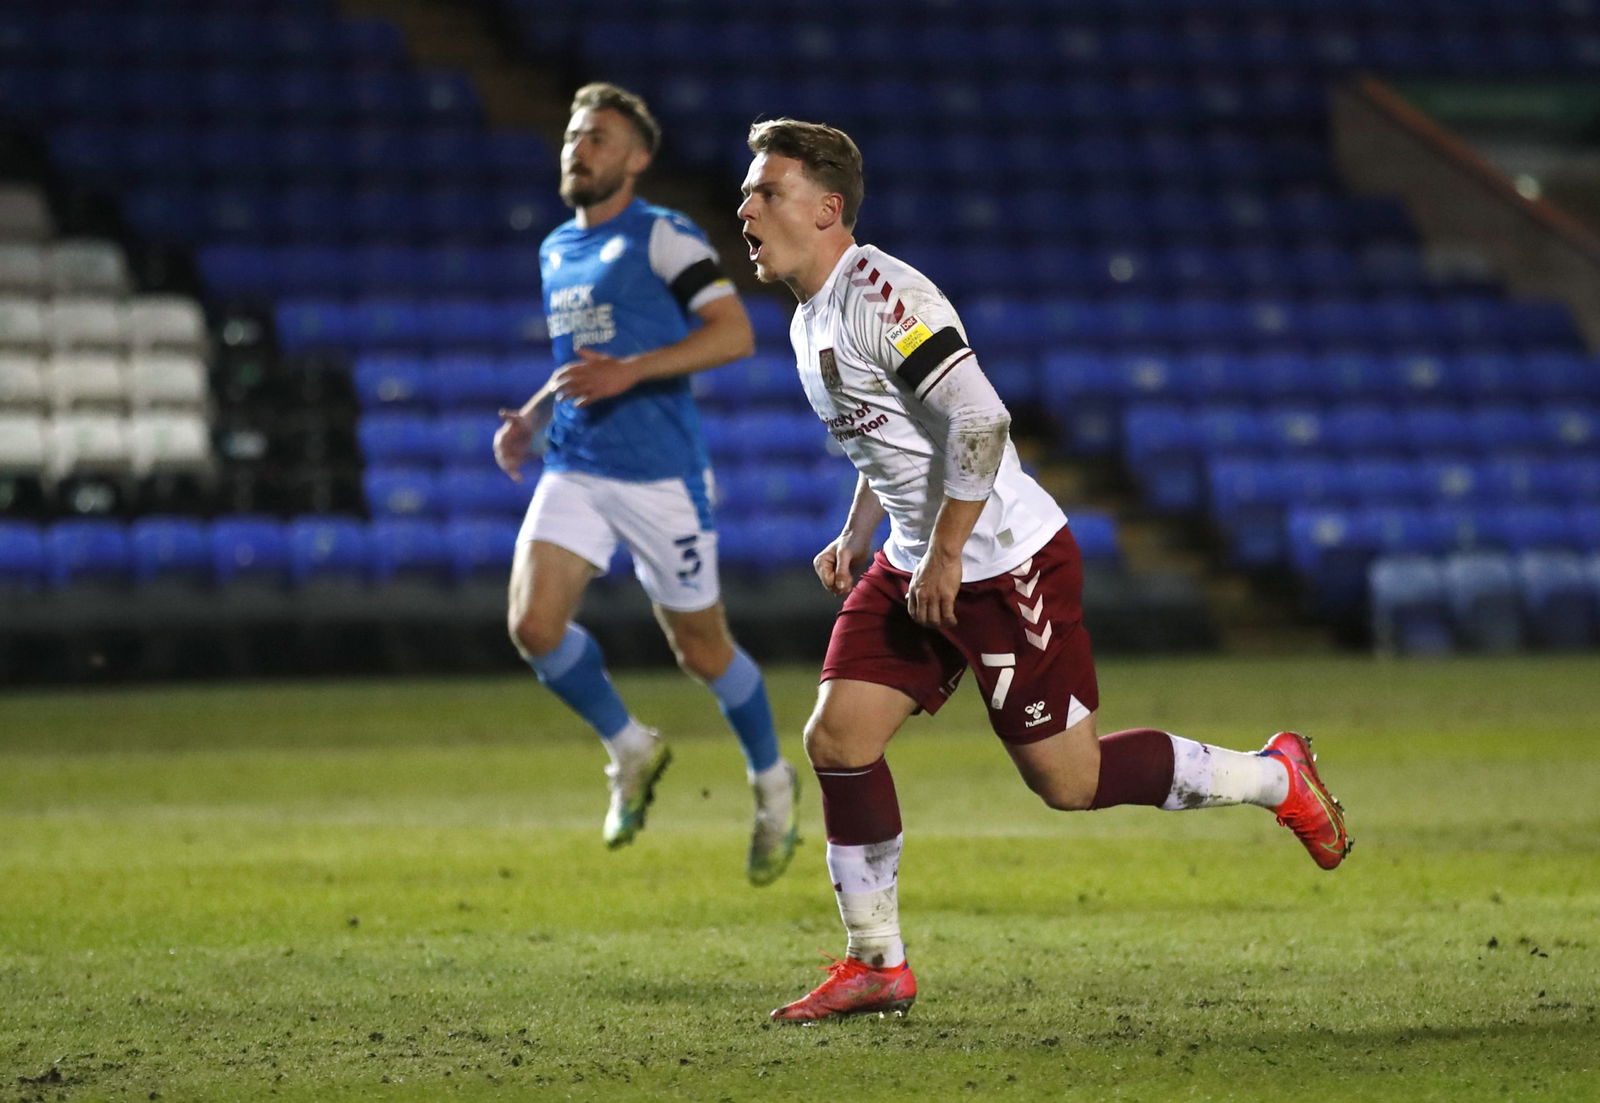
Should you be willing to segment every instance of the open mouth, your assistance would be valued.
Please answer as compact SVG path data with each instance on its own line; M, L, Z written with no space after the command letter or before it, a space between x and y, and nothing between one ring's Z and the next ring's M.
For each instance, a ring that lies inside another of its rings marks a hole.
M761 239L747 230L743 232L743 236L747 244L749 259L753 261L757 260L764 244Z

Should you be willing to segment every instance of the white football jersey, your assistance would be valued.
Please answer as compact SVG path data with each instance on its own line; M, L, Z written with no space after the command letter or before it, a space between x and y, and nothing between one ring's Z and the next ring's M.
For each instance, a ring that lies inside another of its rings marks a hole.
M921 273L870 245L849 247L822 289L793 313L791 333L799 374L811 405L889 513L891 531L884 551L892 565L909 573L924 555L945 493L947 422L923 401L955 365L973 355L957 313L939 290ZM1014 568L1042 548L1067 520L1056 501L1022 469L1014 445L1007 439L996 481L974 530L963 550L962 578L965 583L990 578Z

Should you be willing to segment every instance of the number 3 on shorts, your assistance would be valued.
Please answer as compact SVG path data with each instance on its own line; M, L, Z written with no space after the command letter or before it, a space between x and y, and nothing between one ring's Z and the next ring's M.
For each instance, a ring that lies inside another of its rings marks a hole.
M984 667L1000 668L994 691L991 697L990 708L996 711L1003 709L1015 672L1016 660L1015 653L981 653L980 657Z
M698 535L694 534L673 540L674 546L681 549L681 558L684 565L677 572L678 581L685 584L698 575L704 564L697 547Z

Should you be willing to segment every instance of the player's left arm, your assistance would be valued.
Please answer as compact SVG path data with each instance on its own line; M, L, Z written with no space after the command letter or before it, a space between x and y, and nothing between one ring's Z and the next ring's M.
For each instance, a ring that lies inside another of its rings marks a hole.
M684 219L676 215L657 219L649 244L651 267L664 282L686 315L696 316L700 324L679 341L619 359L591 349L577 349L578 360L560 368L553 377L559 395L581 405L620 394L641 382L691 374L750 355L754 349L754 331L739 297L702 234Z
M961 584L963 550L989 498L1005 452L1010 423L1010 415L969 349L954 356L922 395L923 404L946 422L944 497L933 527L927 550L914 571L907 597L908 611L917 622L932 627L952 628L956 625L955 600Z

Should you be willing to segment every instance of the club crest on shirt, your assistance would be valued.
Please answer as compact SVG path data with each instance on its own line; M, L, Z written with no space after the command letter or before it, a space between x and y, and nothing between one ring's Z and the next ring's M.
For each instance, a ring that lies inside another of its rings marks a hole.
M620 234L611 238L602 248L599 255L602 262L608 263L620 257L627 245L626 239Z
M826 388L836 391L841 385L841 380L833 348L821 349L819 356L819 368L822 380Z

